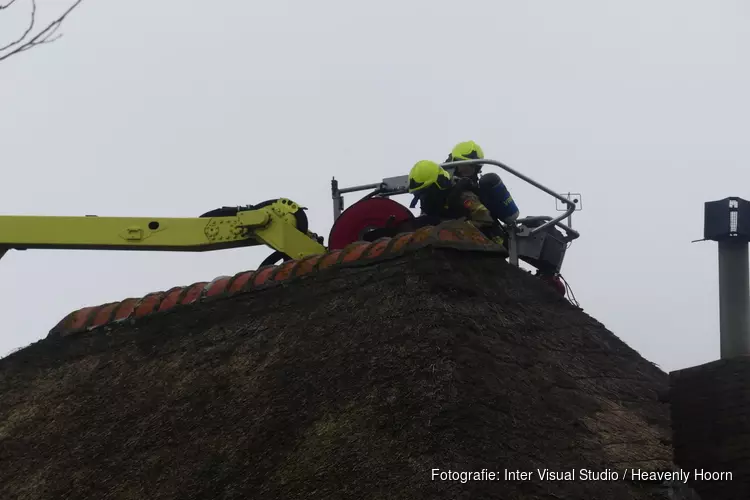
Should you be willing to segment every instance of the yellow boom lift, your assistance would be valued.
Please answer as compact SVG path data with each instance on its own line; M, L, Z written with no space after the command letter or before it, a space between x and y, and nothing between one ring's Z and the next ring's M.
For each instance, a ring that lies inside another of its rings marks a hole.
M323 238L309 231L304 207L284 197L254 205L220 208L192 218L70 216L0 216L0 258L9 250L44 249L73 249L199 252L259 245L270 247L274 252L260 264L274 264L280 260L297 259L335 249L357 240L372 241L379 237L393 235L435 222L431 220L414 216L407 208L390 199L391 196L408 193L406 175L384 179L379 183L340 189L336 180L332 180L332 195L334 206L334 224L329 235L328 249L323 244ZM505 228L510 238L510 262L516 266L521 259L547 275L556 275L560 270L567 245L580 234L561 222L576 209L576 204L501 163L493 160L484 159L449 163L442 166L450 171L460 164L481 164L498 166L556 198L567 206L565 212L557 217L535 216L517 220L514 226ZM343 193L373 190L347 209L343 211Z
M198 252L250 246L265 245L292 258L298 258L326 252L321 238L307 231L307 220L302 207L290 200L284 198L265 202L255 206L221 208L194 218L103 217L95 216L0 216L0 257L10 249L22 250L31 249L83 249L106 250L174 251L187 251Z

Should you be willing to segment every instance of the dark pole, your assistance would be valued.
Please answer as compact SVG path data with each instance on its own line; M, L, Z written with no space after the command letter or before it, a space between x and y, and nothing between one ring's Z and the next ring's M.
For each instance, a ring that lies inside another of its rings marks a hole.
M750 271L748 257L748 242L736 239L719 241L718 260L719 264L720 322L721 359L750 354Z
M750 202L737 197L731 197L721 200L705 203L704 239L718 242L720 322L720 351L722 360L750 354L750 263L748 259L748 243L750 239Z

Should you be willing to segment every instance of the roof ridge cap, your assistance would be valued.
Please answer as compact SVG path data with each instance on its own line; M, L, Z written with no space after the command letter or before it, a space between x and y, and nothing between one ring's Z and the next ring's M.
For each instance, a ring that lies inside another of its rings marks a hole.
M405 255L427 247L456 249L466 251L478 251L494 253L507 257L505 248L489 239L477 228L471 224L460 220L449 220L434 226L425 226L412 232L400 233L392 237L381 238L373 242L360 241L354 242L339 250L329 250L322 254L287 261L278 265L264 266L255 270L243 271L232 276L219 276L210 281L194 283L190 285L173 287L166 291L151 292L140 298L128 298L121 301L81 308L69 314L50 330L48 336L64 336L93 330L105 326L134 320L172 310L178 306L223 298L271 287L334 269L370 265Z

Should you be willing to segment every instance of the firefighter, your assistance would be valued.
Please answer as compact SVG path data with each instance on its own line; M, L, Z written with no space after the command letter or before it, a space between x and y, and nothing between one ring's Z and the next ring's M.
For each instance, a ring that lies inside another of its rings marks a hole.
M518 217L520 213L516 204L499 175L492 173L481 175L482 164L476 165L458 165L454 170L454 177L465 179L476 189L483 204L488 208L492 215L506 224L511 225ZM446 163L468 160L485 158L483 151L475 141L465 141L456 145L446 160Z
M465 141L456 145L444 163L449 163L457 161L469 160L484 159L484 153L480 146L475 141ZM482 165L477 163L476 165L460 165L455 168L454 172L454 176L463 178L467 178L473 181L478 185L479 183L479 174L481 173Z
M409 190L420 203L421 210L423 215L447 219L456 219L464 217L472 224L481 230L495 242L505 246L505 240L504 235L489 210L480 200L478 195L466 182L459 178L451 178L450 174L435 162L428 160L423 160L416 163L409 173Z

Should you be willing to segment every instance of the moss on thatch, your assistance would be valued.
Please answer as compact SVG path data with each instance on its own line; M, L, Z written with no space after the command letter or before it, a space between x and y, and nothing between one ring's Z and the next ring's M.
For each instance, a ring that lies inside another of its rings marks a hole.
M626 481L433 481L431 469L466 471L605 469L667 470L672 468L668 407L658 397L667 387L667 375L633 351L597 322L561 298L543 282L491 255L429 248L394 260L312 276L299 282L189 306L138 321L68 337L48 337L0 361L0 499L79 498L83 499L250 498L278 499L327 498L667 499L666 488Z

